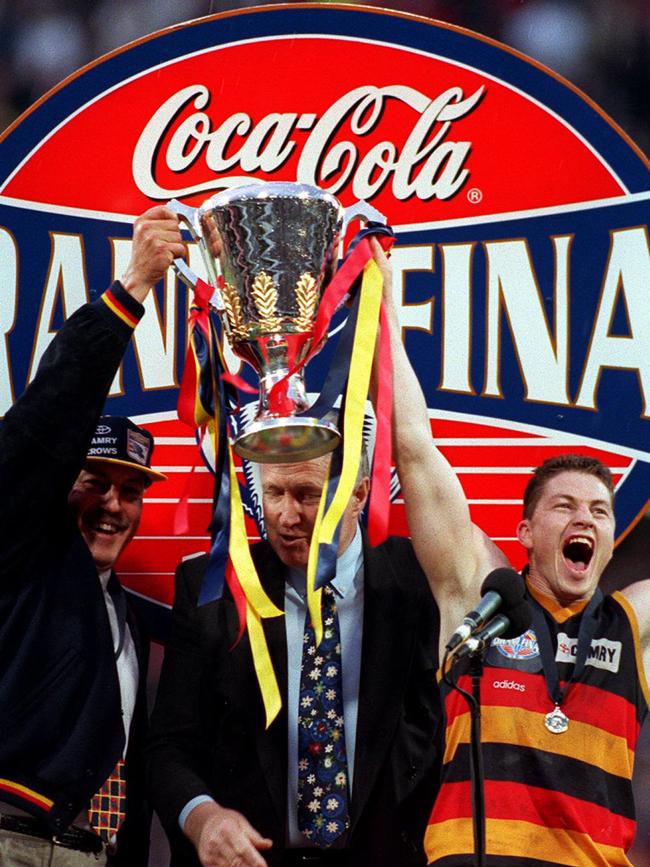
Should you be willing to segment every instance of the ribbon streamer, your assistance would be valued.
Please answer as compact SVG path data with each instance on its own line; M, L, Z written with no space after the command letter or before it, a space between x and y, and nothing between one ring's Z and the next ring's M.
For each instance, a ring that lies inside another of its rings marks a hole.
M326 289L321 299L315 321L310 348L303 358L292 367L285 376L278 380L269 391L269 401L285 388L287 380L295 373L302 369L315 354L320 350L322 341L326 336L332 316L342 303L354 282L372 256L368 240L363 238L346 257Z
M355 488L362 447L365 402L368 391L381 301L382 279L377 265L371 257L364 267L364 275L359 300L359 307L354 330L354 346L350 362L345 398L345 410L343 422L343 442L342 463L340 477L330 503L326 507L327 491L325 487L313 531L308 565L307 584L308 605L314 629L316 644L322 639L322 621L320 609L320 597L316 580L322 547L330 550L322 552L327 562L331 562L341 519Z
M197 427L211 438L215 459L215 506L210 526L211 546L205 575L202 582L198 603L202 605L221 598L226 581L234 601L239 618L238 643L247 625L254 665L265 709L267 728L280 710L281 699L261 621L266 617L280 616L283 612L273 604L263 589L250 554L241 498L234 460L227 435L227 411L229 402L226 387L232 388L234 378L228 375L216 329L209 310L209 300L214 290L200 279L196 286L188 324L189 342L178 404L178 417L193 428ZM187 520L187 491L178 506L177 527Z
M228 373L209 308L212 287L198 280L189 321L189 343L178 408L180 419L207 432L212 439L215 457L215 509L210 527L212 542L208 567L201 590L199 605L220 597L227 582L239 616L238 643L246 627L268 727L281 709L281 698L262 624L263 618L280 616L283 612L275 606L262 587L248 544L242 501L233 454L227 436L228 396L225 389L235 387L250 393L254 390L239 377ZM344 390L341 415L343 443L332 456L318 511L310 547L307 580L308 604L318 644L322 638L321 587L334 575L341 519L354 491L361 454L364 412L380 315L381 277L366 236L372 230L368 228L356 237L344 261L321 299L309 352L271 391L287 387L285 381L319 351L332 316L347 296L354 295L353 285L363 271L362 285L340 342L341 347L319 400L311 409L325 414ZM377 437L373 474L378 490L372 504L387 496L390 480L390 407L392 402L390 352L386 340L380 342L379 379L377 398ZM371 510L371 539L380 540L387 530L388 508ZM392 232L382 225L383 239L382 246L392 244ZM387 338L387 328L383 320L381 332Z
M253 661L265 709L267 728L279 711L282 703L279 688L261 622L263 618L280 616L284 613L272 602L263 589L252 558L247 538L243 511L235 465L231 448L229 451L231 504L230 537L230 558L234 572L240 584L246 600L246 618Z
M393 396L392 363L388 323L383 300L380 311L380 325L375 413L376 417L376 432L368 511L368 529L369 541L372 546L377 546L387 539L390 508L390 489L392 458L392 410Z

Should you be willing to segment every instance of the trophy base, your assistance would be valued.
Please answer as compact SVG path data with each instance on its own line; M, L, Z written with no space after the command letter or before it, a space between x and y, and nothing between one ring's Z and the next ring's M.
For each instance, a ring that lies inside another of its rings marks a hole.
M313 459L326 454L335 449L341 438L334 424L315 418L289 416L282 418L269 418L260 420L247 427L246 431L233 442L234 451L242 458L259 463L296 463Z

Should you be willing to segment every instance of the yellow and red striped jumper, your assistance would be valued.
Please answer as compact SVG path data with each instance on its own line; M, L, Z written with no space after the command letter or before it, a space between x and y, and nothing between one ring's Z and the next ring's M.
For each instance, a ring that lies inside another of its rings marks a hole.
M545 728L544 718L553 708L546 684L534 629L513 640L498 639L490 646L481 683L481 737L485 774L486 848L488 867L546 867L565 864L574 867L611 867L631 864L626 854L635 834L635 815L631 782L636 742L650 703L650 693L643 670L636 618L628 602L619 592L605 597L597 613L598 620L581 679L569 686L562 708L569 720L568 731L556 735ZM441 680L446 718L446 738L441 787L424 839L429 864L438 867L467 867L474 853L470 765L470 713L465 699ZM571 677L583 602L564 609L547 597L534 594L557 646L556 661L561 684ZM471 680L465 669L458 684L471 693Z

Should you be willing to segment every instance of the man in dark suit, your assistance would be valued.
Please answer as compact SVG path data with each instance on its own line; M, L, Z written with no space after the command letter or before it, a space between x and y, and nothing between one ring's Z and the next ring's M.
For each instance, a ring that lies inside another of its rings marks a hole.
M97 300L82 307L66 321L44 355L34 380L5 417L0 437L0 864L59 865L101 864L146 865L148 852L148 818L143 795L141 749L146 721L144 696L147 650L112 568L138 527L145 487L163 475L151 469L152 436L125 418L98 417L135 326L144 313L143 300L174 258L185 253L175 214L157 206L136 220L132 256L126 273ZM89 804L122 759L120 791L126 817L118 832L103 813L104 804L94 803L95 814L89 819Z
M368 492L367 474L359 482L342 520L336 577L332 581L341 627L345 737L351 786L348 829L326 849L302 834L297 822L298 703L301 649L306 608L304 592L308 551L328 458L298 464L261 466L266 541L253 547L253 556L266 592L286 616L264 621L264 629L283 698L282 711L267 730L247 633L235 647L239 619L231 596L197 607L197 598L207 558L188 559L178 567L171 637L166 652L152 723L147 765L152 800L171 841L173 865L225 867L338 864L359 867L407 867L424 863L421 840L436 783L437 752L433 746L438 722L435 674L437 663L437 612L408 540L394 537L371 549L357 522Z
M435 678L438 663L439 613L408 539L392 537L380 546L371 549L357 522L368 492L368 476L362 472L341 523L336 574L331 583L340 622L344 736L349 784L349 823L333 815L324 827L337 837L324 843L301 821L303 783L298 733L304 722L302 706L312 698L301 690L301 654L306 608L304 587L309 546L326 471L327 458L294 465L261 465L266 540L252 551L265 590L286 616L264 620L264 629L283 699L282 712L265 731L265 716L247 634L239 643L237 607L227 591L220 600L199 607L197 601L207 558L190 559L178 566L172 626L151 724L147 763L148 786L171 843L173 867L286 867L332 865L351 867L413 867L425 863L422 842L427 815L437 789L440 758L438 693ZM473 582L503 560L500 551L459 511L461 533L468 531ZM436 533L436 513L420 517L431 524L429 557L434 561L460 538L451 521ZM441 578L440 598L447 610L457 591L442 561L429 579ZM389 294L391 272L378 242L371 242ZM309 791L308 804L321 820L324 786ZM395 389L397 423L408 425L402 393ZM437 467L432 482L443 501L445 492ZM397 430L397 449L405 442ZM449 497L460 498L454 486Z

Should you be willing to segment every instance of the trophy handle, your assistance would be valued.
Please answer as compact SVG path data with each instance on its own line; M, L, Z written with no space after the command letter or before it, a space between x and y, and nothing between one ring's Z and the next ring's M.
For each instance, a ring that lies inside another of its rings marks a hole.
M378 210L367 202L363 200L359 200L358 202L344 209L343 226L342 234L344 234L350 222L355 219L361 219L367 222L376 222L385 225L387 221L386 217Z
M196 242L200 244L201 238L195 226L194 220L197 210L175 199L168 201L166 206L171 210L178 215L181 220L186 224L192 238ZM184 260L180 257L173 260L172 265L177 274L190 289L196 289L199 278Z
M342 261L345 236L348 226L353 220L358 219L362 220L366 223L373 222L379 223L383 225L387 225L387 219L381 212L364 200L360 200L352 205L344 209L338 254L339 261Z

